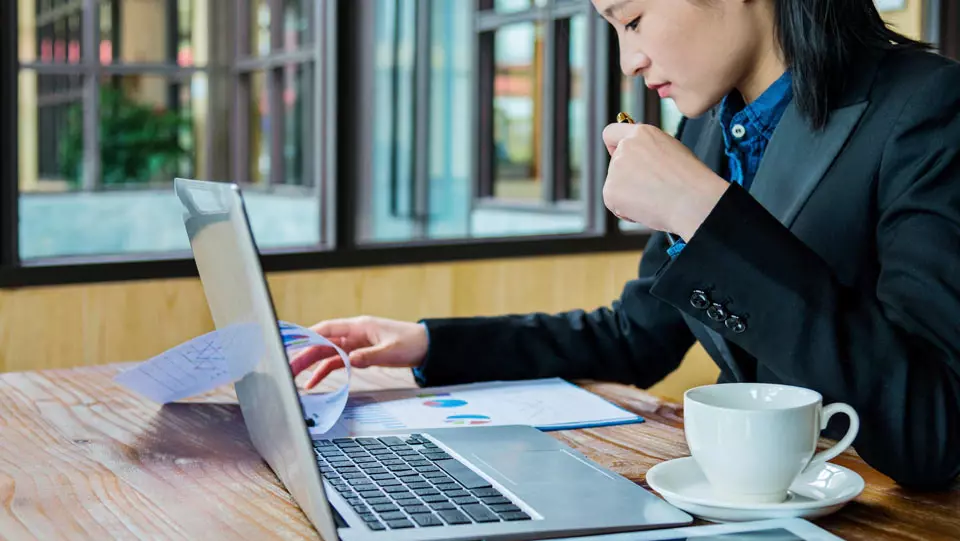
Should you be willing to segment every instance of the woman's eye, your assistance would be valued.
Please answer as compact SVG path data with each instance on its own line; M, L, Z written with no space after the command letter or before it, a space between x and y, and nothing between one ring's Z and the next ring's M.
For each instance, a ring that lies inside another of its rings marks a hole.
M625 25L626 30L634 31L636 30L639 24L641 17L639 16L634 19Z

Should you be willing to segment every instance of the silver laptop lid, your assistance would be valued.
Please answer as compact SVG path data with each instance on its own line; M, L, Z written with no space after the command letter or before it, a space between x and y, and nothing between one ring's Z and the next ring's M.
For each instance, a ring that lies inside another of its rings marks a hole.
M274 306L260 263L259 257L239 187L230 183L175 179L175 191L184 209L183 218L202 284L215 325L219 332L227 334L226 343L233 335L241 346L231 350L229 342L224 344L231 372L242 378L234 385L244 420L255 448L277 475L325 539L337 539L336 526L327 501L299 397L280 334Z

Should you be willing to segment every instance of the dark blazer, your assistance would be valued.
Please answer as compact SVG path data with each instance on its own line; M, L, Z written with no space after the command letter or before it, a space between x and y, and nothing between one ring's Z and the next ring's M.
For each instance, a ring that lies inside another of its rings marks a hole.
M674 370L697 339L721 369L720 381L774 382L811 388L823 394L825 403L845 401L858 410L862 425L854 447L869 464L906 486L935 487L950 483L960 472L960 65L937 55L913 50L873 54L851 72L846 90L822 131L810 129L791 103L777 128L749 192L733 184L681 253L670 261L663 233L653 234L640 262L638 278L628 283L613 306L590 311L477 318L426 320L431 348L422 370L421 384L435 385L484 380L548 377L587 378L650 386ZM723 151L716 111L686 121L679 137L705 163L720 172ZM827 435L841 435L847 421L838 419Z

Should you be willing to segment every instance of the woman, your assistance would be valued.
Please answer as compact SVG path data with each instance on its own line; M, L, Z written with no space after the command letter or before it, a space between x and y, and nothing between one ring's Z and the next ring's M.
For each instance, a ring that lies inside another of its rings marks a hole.
M699 340L721 369L720 381L776 382L816 389L828 402L845 401L858 410L862 421L855 448L869 464L904 485L931 488L946 485L960 473L960 66L885 28L871 0L593 0L597 10L619 33L622 69L673 100L687 119L677 140L650 126L610 125L602 136L612 156L604 189L604 202L613 213L659 230L648 243L638 273L611 307L591 311L400 322L365 317L320 323L316 331L344 343L357 367L376 365L414 367L420 385L556 376L620 381L647 388L675 369L695 340ZM293 361L297 374L319 361L311 386L339 366L329 351L313 350ZM834 436L846 427L830 425Z

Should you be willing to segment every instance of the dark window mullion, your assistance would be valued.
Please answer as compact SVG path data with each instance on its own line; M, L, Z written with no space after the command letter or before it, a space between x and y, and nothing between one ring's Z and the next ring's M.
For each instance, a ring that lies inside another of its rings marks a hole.
M556 129L555 116L557 104L557 95L555 90L556 68L558 53L555 21L548 19L542 22L544 30L543 56L540 60L542 67L540 78L536 81L537 73L534 65L534 87L539 92L541 117L539 125L541 132L540 140L539 175L541 183L541 200L548 204L555 202L557 180L555 135ZM536 49L533 57L536 58Z
M494 131L494 112L495 48L495 31L481 32L477 40L477 50L478 56L477 77L478 135L477 181L476 194L478 198L493 198L496 162Z
M284 68L281 64L267 71L267 90L269 103L270 133L265 135L270 138L270 166L269 183L273 185L284 184L286 179L285 168L285 103L284 96L285 92L283 72ZM271 13L270 24L271 53L275 54L281 52L283 48L284 17L282 0L268 0Z
M249 136L252 77L251 73L235 74L235 90L233 120L233 129L230 135L232 140L233 158L232 176L240 183L249 183L251 179L250 170L250 143ZM252 18L251 5L251 0L236 0L236 10L235 59L246 58L250 53L250 42Z
M939 32L941 53L953 59L960 60L960 4L955 0L934 0L941 2L940 7L940 25Z
M553 139L553 168L554 176L552 202L567 200L571 195L570 124L571 74L570 59L571 33L571 19L565 18L553 22L555 42L553 84L545 85L554 89L552 118L554 123L551 135Z
M0 269L12 267L19 264L18 225L18 133L17 61L18 39L17 34L18 6L16 1L0 2L0 26L13 30L0 33L0 112L0 140L8 143L0 146Z
M82 34L84 54L81 60L86 70L83 82L84 94L83 121L84 149L82 189L88 191L95 189L101 180L100 115L99 46L97 46L99 34L99 0L84 0L84 8L82 24Z

